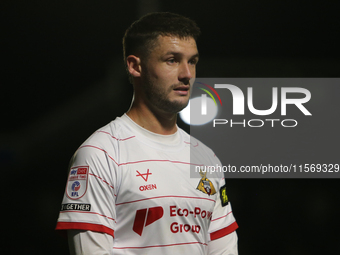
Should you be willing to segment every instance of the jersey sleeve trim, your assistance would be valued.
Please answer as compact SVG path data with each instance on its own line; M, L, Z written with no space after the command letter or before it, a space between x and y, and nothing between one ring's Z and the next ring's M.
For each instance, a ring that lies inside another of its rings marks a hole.
M105 226L97 224L86 223L72 222L58 222L56 228L56 230L68 230L72 229L79 230L87 230L96 232L105 233L111 235L113 238L114 236L114 230L111 229Z
M235 222L232 223L232 224L227 227L214 232L210 234L210 240L212 241L218 239L231 233L237 229L238 228L238 224Z

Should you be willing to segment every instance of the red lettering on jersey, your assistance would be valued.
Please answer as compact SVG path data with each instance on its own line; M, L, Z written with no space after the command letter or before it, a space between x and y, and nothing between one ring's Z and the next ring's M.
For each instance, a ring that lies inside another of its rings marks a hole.
M156 184L150 184L148 185L143 185L139 187L140 192L141 191L150 190L157 189L157 188Z
M87 168L78 168L77 173L78 174L86 174L87 172Z
M178 233L189 232L190 230L194 233L199 233L201 228L199 225L191 225L191 226L188 224L179 224L178 222L174 222L170 225L170 229L172 233Z
M177 216L182 216L187 217L189 214L189 210L187 209L183 209L179 208L177 211L177 215L176 212L176 206L170 206L170 217L173 217L179 215Z
M176 216L176 206L170 206L170 217L172 217Z
M196 215L200 215L201 211L202 210L198 207L195 207L194 213L195 211L194 216L196 219Z
M199 215L202 219L206 218L209 220L211 220L212 214L212 212L204 210L198 207L195 207L193 211L189 211L188 209L177 208L176 206L170 206L170 217L180 216L183 217L188 217L189 215L190 214L194 216L195 218Z

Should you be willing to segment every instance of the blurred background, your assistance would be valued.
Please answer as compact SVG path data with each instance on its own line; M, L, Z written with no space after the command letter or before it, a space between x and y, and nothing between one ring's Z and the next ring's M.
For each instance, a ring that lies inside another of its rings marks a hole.
M132 91L123 66L121 41L125 30L132 22L148 12L157 11L168 11L178 13L194 19L202 29L202 35L198 42L201 57L197 70L199 77L339 77L340 64L339 45L339 1L253 1L249 0L233 1L181 1L177 0L167 1L154 0L144 1L83 1L77 0L43 1L39 0L25 1L1 1L1 58L2 62L1 89L0 166L3 173L2 197L5 244L11 248L11 253L23 254L68 254L67 242L54 231L66 182L68 163L73 153L83 141L97 129L124 113L128 109L132 96ZM240 227L238 232L240 255L284 254L288 255L327 254L339 254L338 179L229 179L228 184L228 194L233 206L233 210ZM188 126L179 121L180 126L189 131ZM337 107L333 116L338 117Z

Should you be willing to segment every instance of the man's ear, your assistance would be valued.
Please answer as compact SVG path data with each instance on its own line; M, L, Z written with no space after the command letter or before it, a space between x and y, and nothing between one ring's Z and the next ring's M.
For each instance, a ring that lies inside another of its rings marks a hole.
M141 73L141 63L140 58L133 55L129 55L126 60L127 62L127 68L130 74L134 77L140 77Z

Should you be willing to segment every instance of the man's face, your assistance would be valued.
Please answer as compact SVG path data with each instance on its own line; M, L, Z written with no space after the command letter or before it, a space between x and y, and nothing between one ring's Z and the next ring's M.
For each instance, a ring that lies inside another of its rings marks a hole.
M142 60L141 85L145 101L148 107L168 113L176 113L183 109L188 103L191 87L196 75L196 65L198 61L198 52L195 40L191 37L182 39L172 36L159 36L156 45L152 50L146 60Z

